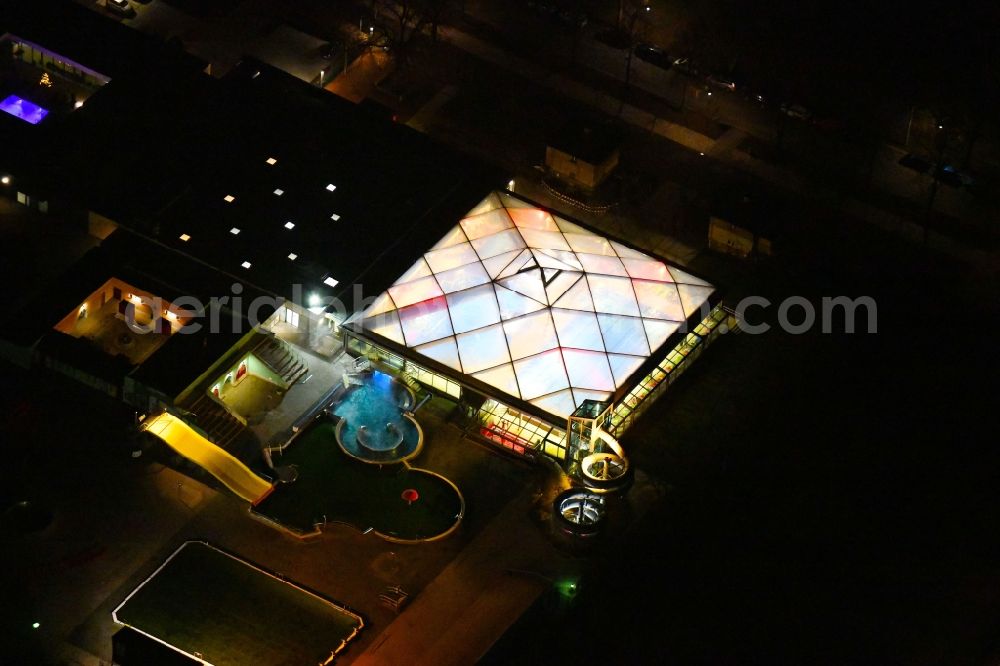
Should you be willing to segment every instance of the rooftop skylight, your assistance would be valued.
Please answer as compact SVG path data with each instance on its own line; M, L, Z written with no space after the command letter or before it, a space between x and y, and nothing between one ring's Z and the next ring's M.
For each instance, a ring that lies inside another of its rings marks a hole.
M492 193L427 252L362 314L361 326L371 332L560 417L566 417L586 399L606 400L706 303L715 289L704 281L651 256L593 232L506 193Z

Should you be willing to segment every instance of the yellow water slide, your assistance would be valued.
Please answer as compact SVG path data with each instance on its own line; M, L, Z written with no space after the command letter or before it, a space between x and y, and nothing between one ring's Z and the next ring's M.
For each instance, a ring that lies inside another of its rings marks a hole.
M241 461L206 439L182 420L166 411L145 421L141 427L161 439L180 454L196 463L210 473L236 494L253 504L271 490L271 484L255 474Z

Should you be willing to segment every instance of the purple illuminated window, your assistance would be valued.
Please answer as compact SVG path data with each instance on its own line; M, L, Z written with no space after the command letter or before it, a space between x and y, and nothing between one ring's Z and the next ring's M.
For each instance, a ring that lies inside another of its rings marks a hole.
M27 122L33 124L37 124L43 120L49 111L27 100L25 100L15 95L8 95L0 104L0 110Z

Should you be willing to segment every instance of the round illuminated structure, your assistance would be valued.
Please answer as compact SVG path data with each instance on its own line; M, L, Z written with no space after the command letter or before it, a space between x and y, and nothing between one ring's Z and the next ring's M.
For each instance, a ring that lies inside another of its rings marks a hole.
M575 536L590 536L597 533L606 515L606 501L603 496L587 489L579 488L573 488L559 494L554 501L553 514L559 527L565 532Z
M580 463L580 471L583 481L587 487L597 492L607 492L623 490L631 483L632 477L631 469L627 459L610 452L601 452L586 456Z

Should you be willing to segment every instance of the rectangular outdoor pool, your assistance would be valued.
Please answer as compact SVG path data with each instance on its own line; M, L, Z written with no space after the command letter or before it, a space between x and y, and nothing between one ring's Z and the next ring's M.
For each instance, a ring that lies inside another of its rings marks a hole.
M39 123L50 113L45 109L29 101L12 94L0 102L0 110L27 122L34 125Z

